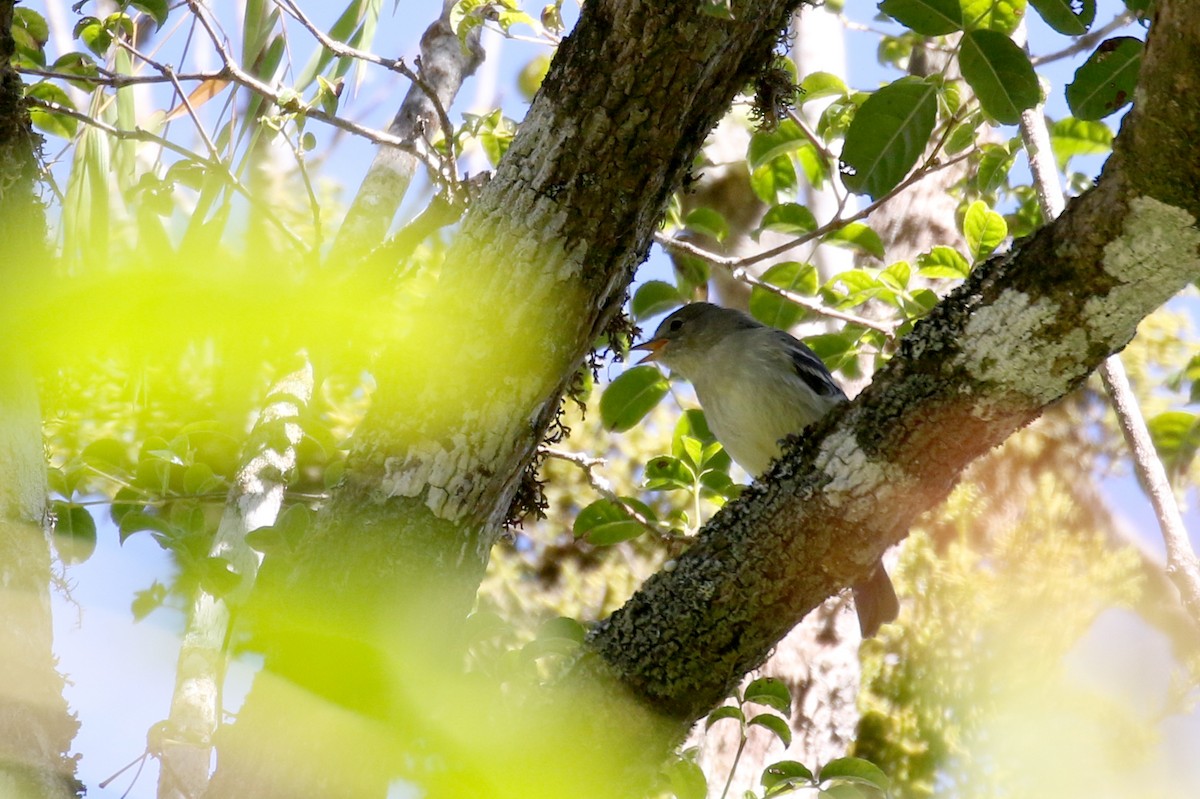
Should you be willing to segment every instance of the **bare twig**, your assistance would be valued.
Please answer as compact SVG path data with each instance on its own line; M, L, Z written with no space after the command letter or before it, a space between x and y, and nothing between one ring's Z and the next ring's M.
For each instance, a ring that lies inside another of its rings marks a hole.
M1113 18L1109 23L1102 27L1076 38L1072 44L1065 48L1055 52L1040 56L1031 56L1030 61L1035 66L1070 57L1078 53L1090 50L1111 33L1132 23L1135 18L1132 13L1125 11Z
M676 540L678 537L664 530L661 526L650 520L634 507L616 494L609 481L595 471L596 467L604 466L606 462L602 459L545 446L539 448L546 456L573 464L582 470L589 484L603 497L621 507L630 517L656 536L666 540Z
M804 308L816 314L880 332L889 340L895 339L895 331L893 327L880 322L829 307L817 300L800 295L764 281L754 275L746 269L740 267L732 271L733 278L767 291Z
M389 59L370 52L351 47L330 37L313 24L297 5L291 0L275 0L275 4L296 19L325 48L338 57L348 57L378 65L406 77L425 93L437 116L445 140L449 143L454 140L454 127L434 87L430 85L420 73L409 68L402 59Z
M67 106L33 97L26 99L30 105L75 119L99 130L119 140L130 140L152 143L205 167L222 177L226 183L245 198L288 238L299 249L306 252L310 249L301 237L292 230L266 205L243 185L230 171L223 161L206 157L164 138L139 127L131 130L116 127Z
M1099 371L1133 460L1136 471L1151 500L1165 545L1167 556L1167 572L1179 591L1185 606L1194 619L1200 622L1200 565L1192 548L1172 487L1156 450L1119 355L1115 354L1104 361ZM1042 110L1039 106L1022 113L1020 128L1030 164L1036 191L1044 216L1049 220L1056 218L1065 208L1059 176L1052 162L1049 135Z

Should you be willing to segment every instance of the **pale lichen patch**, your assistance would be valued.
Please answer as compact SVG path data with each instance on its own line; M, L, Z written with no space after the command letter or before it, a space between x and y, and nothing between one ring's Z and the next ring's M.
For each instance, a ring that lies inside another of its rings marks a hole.
M847 520L853 523L866 522L866 517L859 518L859 511L865 514L872 513L873 501L881 489L904 478L904 470L896 464L883 460L873 459L863 450L852 430L838 430L831 433L824 442L815 466L831 478L824 488L824 496L827 503L834 507L842 508L847 515ZM872 500L864 504L858 500Z
M1196 227L1194 218L1188 212L1149 197L1139 197L1130 201L1124 234L1106 245L1101 267L1107 273L1121 282L1105 295L1089 299L1084 308L1089 331L1093 337L1114 346L1122 345L1131 338L1138 322L1151 310L1169 298L1188 281L1200 276L1200 231Z
M1041 403L1046 403L1062 395L1067 385L1060 371L1050 367L1060 357L1076 357L1079 353L1080 339L1055 340L1049 331L1057 322L1061 306L1045 298L1032 302L1026 293L1008 289L991 304L980 308L971 316L963 336L959 363L977 382L997 384Z

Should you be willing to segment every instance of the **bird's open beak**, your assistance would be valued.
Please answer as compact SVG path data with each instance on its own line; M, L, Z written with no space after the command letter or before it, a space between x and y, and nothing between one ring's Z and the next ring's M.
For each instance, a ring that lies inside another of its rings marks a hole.
M630 350L644 350L650 352L645 356L635 363L640 364L655 361L661 352L662 348L667 344L667 339L663 338L657 338L632 346Z

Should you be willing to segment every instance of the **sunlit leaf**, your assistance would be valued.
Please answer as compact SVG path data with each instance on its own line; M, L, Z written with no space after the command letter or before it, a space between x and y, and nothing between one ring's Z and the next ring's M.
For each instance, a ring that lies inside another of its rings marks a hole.
M806 315L805 309L783 297L762 287L753 286L748 309L753 316L766 324L783 329L790 328ZM819 283L819 278L815 268L810 264L795 262L783 262L773 266L762 276L761 280L787 292L805 296L815 296Z
M603 392L600 403L601 420L604 427L609 430L622 432L631 428L665 396L669 389L668 381L658 369L650 365L640 365L627 370L610 383Z
M1137 81L1144 45L1140 40L1130 37L1115 37L1102 42L1083 65L1076 72L1073 80L1066 88L1067 102L1074 116L1082 120L1097 120L1114 113L1132 100Z
M879 5L880 10L915 32L925 36L939 36L951 33L961 29L963 24L962 11L959 0L884 0Z
M867 760L851 757L846 757L833 760L827 763L820 768L818 776L822 783L835 779L845 779L871 786L882 792L888 792L890 785L890 781L886 774L877 766Z
M872 94L857 112L847 132L841 159L842 179L847 188L858 194L867 194L877 199L895 188L914 166L928 144L936 120L937 100L935 87L919 78L905 77L885 86Z
M989 30L974 30L963 35L959 59L960 67L964 78L975 92L985 112L1000 123L1013 124L1019 122L1021 112L1038 104L1041 92L1037 77L1026 53L1005 34Z
M991 254L1003 241L1007 235L1007 225L1002 216L992 210L982 201L975 201L968 208L964 217L963 230L970 252L976 261L982 260Z
M1069 165L1070 159L1077 156L1104 155L1111 151L1113 138L1112 130L1104 123L1097 121L1082 120L1072 117L1067 117L1053 123L1050 130L1050 140L1058 168L1065 171Z
M785 747L790 746L792 739L792 732L787 721L781 717L774 714L764 713L749 719L748 724L763 727L771 731L782 742Z
M1096 13L1096 0L1030 0L1030 3L1049 26L1061 34L1072 36L1084 35L1090 28Z

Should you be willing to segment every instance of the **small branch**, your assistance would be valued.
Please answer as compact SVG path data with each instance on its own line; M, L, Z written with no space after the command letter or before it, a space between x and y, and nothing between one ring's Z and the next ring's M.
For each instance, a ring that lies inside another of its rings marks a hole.
M448 145L454 140L454 127L434 87L429 84L419 72L411 70L402 59L389 59L370 52L354 48L331 38L312 23L309 19L292 0L275 0L275 4L294 18L325 48L338 57L348 57L382 66L407 78L423 91L430 102L438 118L443 135Z
M744 268L739 267L731 271L735 279L765 290L816 314L880 332L890 341L895 338L895 331L893 327L880 322L829 307L817 300L797 294L761 280Z
M220 696L228 654L226 647L232 619L232 608L245 600L255 582L262 557L247 545L244 538L250 531L276 522L286 493L286 482L280 478L295 467L297 445L305 434L296 420L313 393L313 372L308 363L276 383L249 439L249 444L227 496L227 504L208 554L227 560L240 579L235 590L219 597L200 587L194 596L178 657L176 684L169 715L164 728L159 756L163 766L159 776L159 799L185 799L202 795L207 784L214 735L221 720ZM262 435L264 428L280 424L284 437Z
M29 104L51 112L70 117L99 130L119 140L129 140L152 143L208 168L224 178L225 182L246 199L274 225L300 250L306 252L310 249L299 235L294 232L236 178L222 161L207 158L167 139L140 128L129 130L115 127L74 109L52 102L31 97L26 99Z
M1076 38L1072 44L1061 50L1041 56L1031 56L1030 61L1035 66L1070 57L1078 53L1093 49L1099 42L1113 32L1127 26L1133 22L1135 18L1133 14L1127 11L1113 18L1107 25Z
M1167 572L1178 589L1184 604L1194 619L1200 622L1200 564L1192 548L1172 487L1156 450L1119 355L1114 353L1100 365L1099 371L1133 460L1136 471L1151 500L1165 545L1168 561ZM1065 208L1058 172L1051 159L1050 139L1042 109L1038 107L1022 113L1020 129L1027 153L1039 202L1048 221L1055 219Z
M605 498L621 507L628 515L657 537L667 541L678 540L678 537L665 531L658 525L647 518L639 511L616 494L608 480L595 472L595 467L607 465L604 459L595 458L550 447L543 446L539 450L548 457L571 463L581 469L592 488Z

